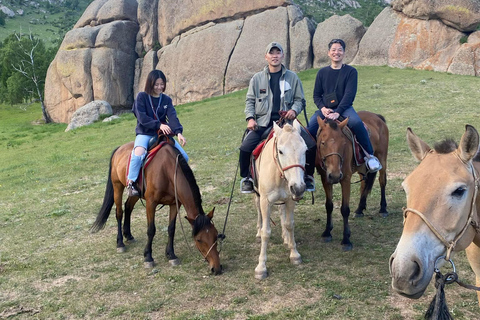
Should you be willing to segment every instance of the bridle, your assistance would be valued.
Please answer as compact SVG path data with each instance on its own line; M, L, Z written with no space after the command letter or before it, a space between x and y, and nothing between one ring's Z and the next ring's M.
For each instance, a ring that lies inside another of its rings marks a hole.
M321 162L321 166L324 171L326 171L326 166L325 162L327 158L328 157L336 155L337 156L340 158L340 169L342 169L344 160L342 155L340 153L334 152L330 152L332 153L329 153L323 157L322 156Z
M468 168L471 173L473 177L475 186L474 193L471 200L469 215L466 223L462 229L455 237L451 242L447 241L445 237L423 213L415 209L411 208L403 208L403 216L404 218L403 223L405 224L408 212L411 212L419 216L435 235L444 245L446 249L446 255L436 258L436 263L442 257L453 265L453 263L450 259L451 252L453 251L457 243L465 233L470 225L472 226L478 234L480 232L480 228L478 222L473 219L473 215L475 207L475 203L478 191L479 182L476 171L471 162L464 161L460 157L456 151L452 153ZM432 149L429 153L433 153ZM427 154L423 157L424 159Z
M305 168L303 165L299 164L295 164L283 167L282 166L279 160L278 156L279 152L277 144L277 137L274 136L273 139L274 139L273 143L274 161L276 165L280 172L280 177L286 180L284 172L288 170L296 167L301 168L305 173Z

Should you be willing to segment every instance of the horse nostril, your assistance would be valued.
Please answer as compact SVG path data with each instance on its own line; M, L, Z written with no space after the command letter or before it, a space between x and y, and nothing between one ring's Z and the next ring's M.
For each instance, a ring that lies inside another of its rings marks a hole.
M340 181L343 177L343 173L341 171L340 175L340 179L339 179Z
M410 282L415 285L419 280L420 278L421 280L422 273L420 265L417 261L416 262L415 260L411 262L414 264L413 272L411 273Z

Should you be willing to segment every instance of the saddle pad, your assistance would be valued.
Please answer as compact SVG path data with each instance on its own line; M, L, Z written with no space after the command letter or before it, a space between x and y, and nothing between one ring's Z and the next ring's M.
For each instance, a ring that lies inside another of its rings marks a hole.
M253 157L253 160L255 160L258 158L262 151L265 144L273 137L274 132L275 131L271 130L267 138L264 140L254 149L252 153Z

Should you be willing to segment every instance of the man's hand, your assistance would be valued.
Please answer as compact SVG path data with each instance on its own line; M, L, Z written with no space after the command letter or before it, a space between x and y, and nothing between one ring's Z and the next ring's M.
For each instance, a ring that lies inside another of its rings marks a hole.
M252 118L248 120L247 125L247 129L254 131L255 130L257 126L257 122Z
M296 117L297 116L296 112L292 109L291 109L286 113L285 118L289 120L294 120Z
M324 116L324 117L329 118L327 117L331 112L332 114L333 110L325 107L322 107L320 111L321 111Z

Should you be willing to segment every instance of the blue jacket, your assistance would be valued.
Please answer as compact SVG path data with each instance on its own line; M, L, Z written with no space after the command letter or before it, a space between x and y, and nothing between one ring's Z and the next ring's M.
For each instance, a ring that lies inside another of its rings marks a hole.
M144 92L139 92L131 110L135 115L137 119L137 125L135 130L136 134L148 135L153 136L157 134L161 123L168 124L175 135L183 132L183 127L180 123L177 116L176 111L172 103L172 100L168 95L162 94L157 98L151 96Z

